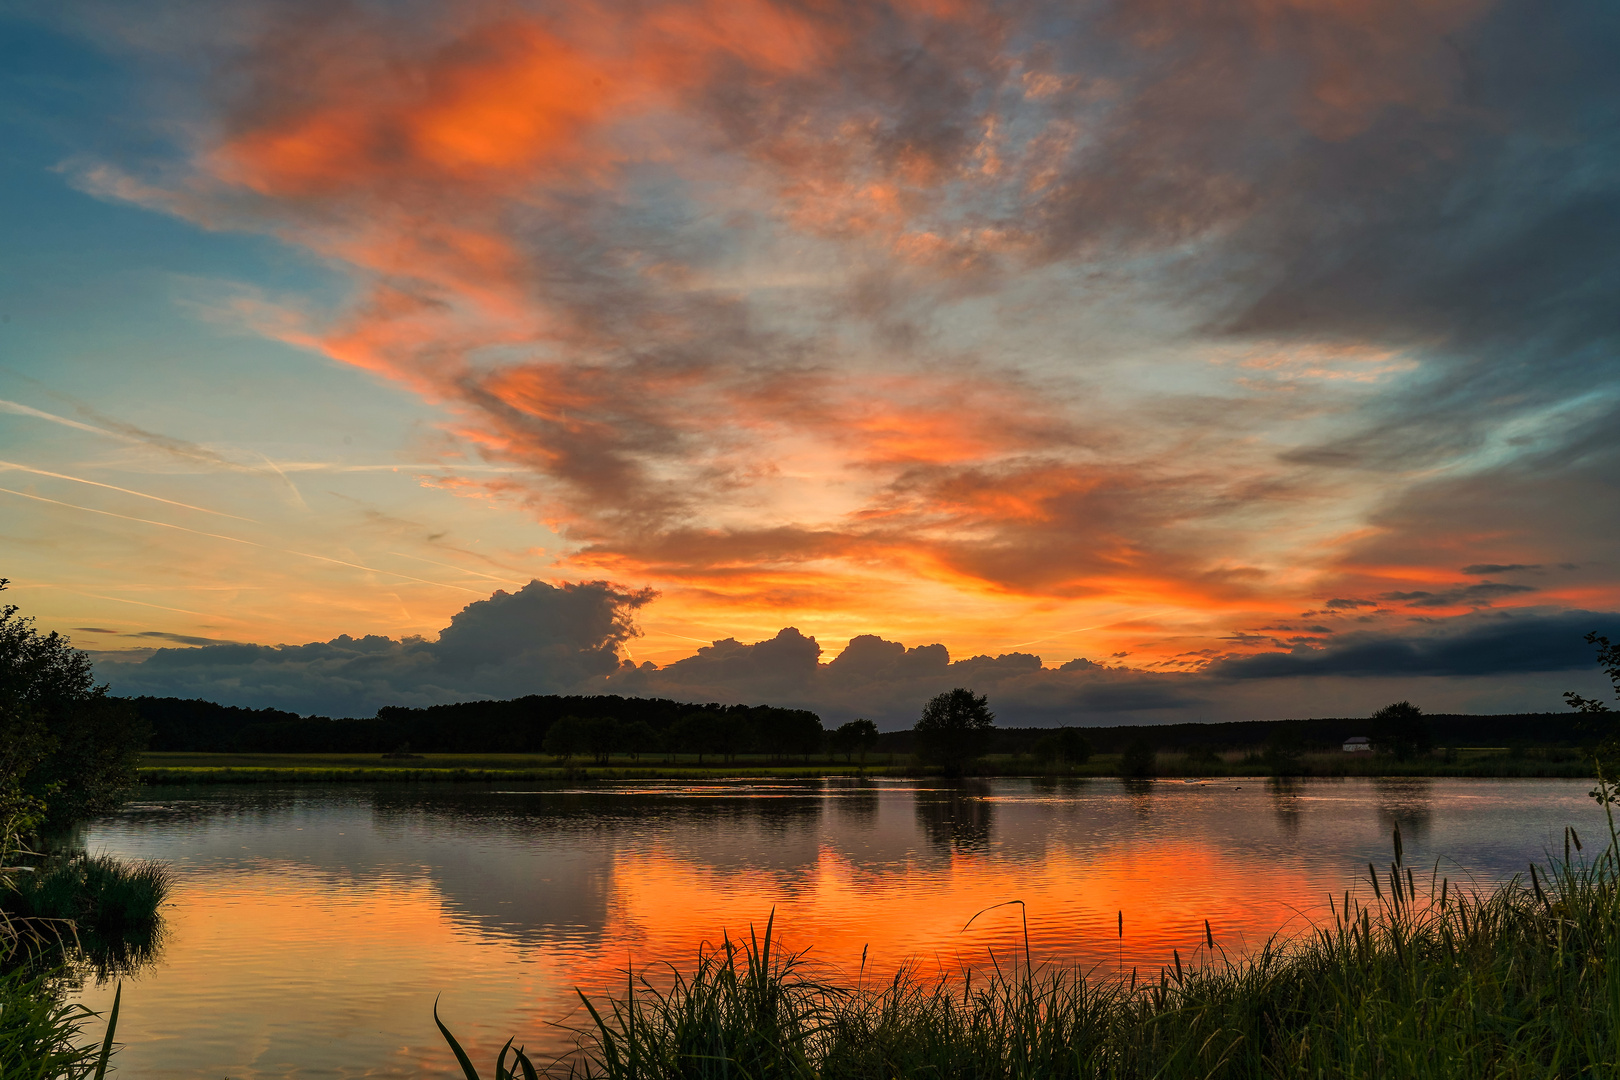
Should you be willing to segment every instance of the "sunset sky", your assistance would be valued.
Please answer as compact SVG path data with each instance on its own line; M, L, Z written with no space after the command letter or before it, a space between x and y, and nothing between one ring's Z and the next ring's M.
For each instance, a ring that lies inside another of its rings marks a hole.
M365 714L380 704L577 689L771 701L899 722L938 687L976 684L1012 722L1354 714L1405 696L1435 711L1560 710L1560 689L1601 690L1586 631L1620 632L1620 10L1613 4L1405 0L1120 0L1113 2L643 0L522 3L74 2L0 5L0 572L23 611L93 652L113 689Z

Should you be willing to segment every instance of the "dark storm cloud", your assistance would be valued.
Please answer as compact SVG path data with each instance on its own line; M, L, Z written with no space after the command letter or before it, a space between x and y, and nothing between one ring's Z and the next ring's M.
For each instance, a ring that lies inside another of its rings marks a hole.
M1538 571L1542 569L1542 564L1502 564L1483 563L1467 566L1460 569L1461 573L1473 576L1484 576L1527 571Z
M1493 600L1517 594L1537 591L1534 587L1507 583L1486 582L1461 585L1441 591L1398 591L1381 594L1380 600L1402 602L1411 607L1423 607L1442 608L1460 605L1479 606L1489 606Z
M1338 675L1363 677L1424 676L1465 677L1590 669L1594 653L1583 637L1594 630L1613 634L1620 625L1620 614L1603 612L1569 611L1552 614L1522 613L1458 618L1429 635L1371 633L1345 634L1326 647L1302 645L1289 651L1229 658L1212 665L1205 674L1215 680L1269 679L1305 676Z

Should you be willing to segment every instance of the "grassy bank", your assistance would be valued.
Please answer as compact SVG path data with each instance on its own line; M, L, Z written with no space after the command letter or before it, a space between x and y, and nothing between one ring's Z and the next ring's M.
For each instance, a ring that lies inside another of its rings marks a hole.
M895 1077L1044 1080L1305 1077L1469 1080L1610 1077L1620 1074L1620 904L1614 848L1590 861L1574 846L1565 862L1482 895L1464 895L1442 879L1426 883L1401 862L1398 833L1393 863L1372 873L1378 892L1364 905L1346 894L1327 923L1309 936L1230 959L1215 938L1161 971L1104 977L1029 964L1027 950L984 977L944 985L903 973L889 981L827 981L794 958L774 955L769 925L763 937L705 952L669 989L631 982L622 997L589 1003L578 1056L552 1065L552 1074L623 1080L717 1077L889 1080ZM495 1076L534 1075L504 1050ZM444 1031L469 1080L479 1072Z
M398 758L352 754L232 754L168 752L144 755L138 776L146 784L515 781L556 782L646 780L701 780L726 778L811 779L826 776L931 776L939 771L918 764L908 755L873 755L864 765L836 758L784 764L745 755L728 764L711 758L700 764L694 756L611 758L606 764L528 754L437 754ZM1590 777L1590 763L1572 751L1557 749L1461 749L1444 751L1407 761L1368 754L1309 754L1299 759L1299 775L1313 776ZM987 776L1109 777L1120 775L1120 755L1098 755L1083 765L1054 767L1021 756L989 756L978 771ZM1160 754L1153 769L1157 776L1177 778L1255 777L1268 771L1253 755L1228 754L1214 759Z

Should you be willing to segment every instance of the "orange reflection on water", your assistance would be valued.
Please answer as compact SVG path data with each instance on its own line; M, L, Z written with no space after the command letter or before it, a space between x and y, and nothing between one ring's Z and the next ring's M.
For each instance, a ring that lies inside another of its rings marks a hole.
M1579 783L1464 784L1424 781L1319 783L1284 790L1251 783L1191 790L1167 783L1131 791L1109 781L1046 792L1020 781L945 792L897 786L589 792L259 794L247 809L198 801L153 807L91 837L94 848L171 861L179 877L161 963L125 986L120 1063L124 1077L455 1076L454 1064L432 1023L433 1002L482 1065L510 1035L544 1055L568 1052L585 1017L575 990L621 993L627 966L661 984L670 964L689 972L701 946L745 938L772 918L783 947L828 967L880 983L906 964L925 978L1022 958L1025 914L1034 960L1077 965L1105 978L1180 960L1202 963L1205 918L1219 950L1240 955L1274 934L1302 930L1386 848L1392 822L1401 822L1415 866L1447 853L1485 869L1519 867L1565 822L1586 828L1595 811ZM110 985L83 995L93 1009L110 1005Z

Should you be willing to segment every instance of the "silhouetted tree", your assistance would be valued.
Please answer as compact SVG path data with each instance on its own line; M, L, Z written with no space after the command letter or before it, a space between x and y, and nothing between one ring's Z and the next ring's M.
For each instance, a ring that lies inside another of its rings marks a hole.
M638 720L621 726L620 731L620 741L623 750L629 754L633 760L639 761L641 754L656 751L660 743L658 732L646 721Z
M974 695L971 689L957 688L936 696L927 703L914 729L918 754L926 760L940 764L948 775L960 775L968 765L985 752L994 723L994 713L989 710L986 695Z
M854 719L840 726L831 734L830 741L834 752L843 753L848 762L857 752L863 765L867 754L876 743L879 734L875 723L868 719Z
M685 714L672 725L668 733L668 741L673 748L683 752L697 754L701 766L705 755L720 752L719 716L705 709Z
M1046 734L1037 739L1033 747L1033 753L1037 760L1045 764L1083 765L1089 760L1093 752L1091 744L1077 728L1063 727Z
M713 744L715 751L723 755L728 763L733 761L738 753L747 751L754 740L754 728L747 715L736 710L712 715Z
M1156 750L1152 742L1145 733L1137 733L1125 747L1121 757L1120 766L1121 775L1128 778L1144 778L1153 776L1156 770Z
M566 764L575 754L585 753L589 748L588 735L588 721L578 716L569 715L560 718L553 722L546 732L541 746L545 752L562 758Z
M16 605L0 605L0 832L19 835L44 825L60 827L116 809L135 787L137 762L146 742L147 726L128 703L107 697L107 686L94 683L90 659L58 633L39 634L30 618L18 618ZM10 583L0 578L0 592Z
M1379 752L1393 755L1397 760L1406 761L1433 748L1432 733L1419 707L1403 700L1383 707L1373 714L1370 722L1369 739Z
M1301 726L1298 722L1284 721L1273 724L1262 751L1262 759L1273 776L1280 777L1299 775L1304 744Z
M615 717L605 716L592 718L584 722L584 738L585 746L599 764L606 764L614 751L619 749L621 738L621 726Z

